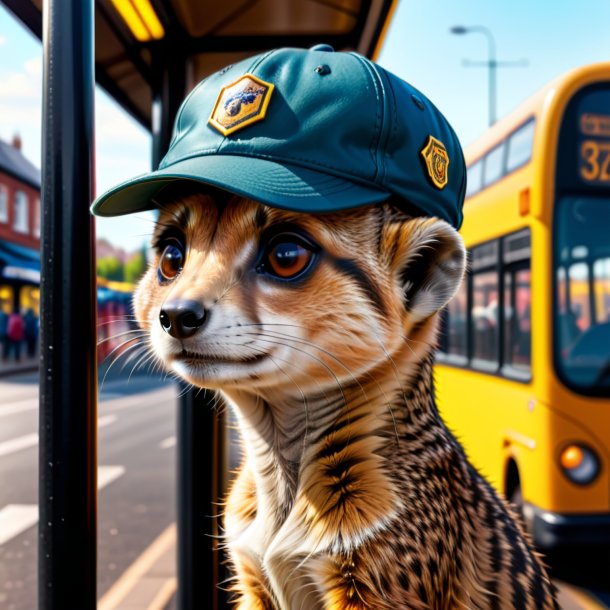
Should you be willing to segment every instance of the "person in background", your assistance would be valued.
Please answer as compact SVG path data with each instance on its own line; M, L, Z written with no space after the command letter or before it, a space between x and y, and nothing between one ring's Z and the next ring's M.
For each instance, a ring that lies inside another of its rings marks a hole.
M21 345L25 337L25 325L23 319L16 309L8 318L7 330L9 355L14 353L16 362L20 362L21 358Z
M38 336L38 319L33 310L30 307L26 312L23 319L24 323L24 331L27 354L28 358L34 358L36 351Z
M6 312L0 307L0 340L1 356L2 360L6 360L8 356L8 339L7 335L8 321L8 316Z

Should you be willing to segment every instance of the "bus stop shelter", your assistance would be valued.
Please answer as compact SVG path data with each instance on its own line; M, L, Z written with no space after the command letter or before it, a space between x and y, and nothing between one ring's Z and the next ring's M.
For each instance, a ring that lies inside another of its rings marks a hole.
M199 81L224 66L269 49L286 46L307 47L326 42L338 50L355 50L374 59L380 46L397 0L109 0L3 0L5 5L44 43L41 264L41 322L39 504L39 610L92 610L96 607L97 441L97 403L96 316L94 219L88 214L95 181L93 148L94 84L98 83L132 116L153 134L152 167L156 167L169 145L174 117L183 98ZM221 418L211 407L212 397L204 393L184 392L178 412L177 505L178 536L178 610L220 609L227 606L226 595L216 585L227 577L219 545L218 505L226 484L226 440Z

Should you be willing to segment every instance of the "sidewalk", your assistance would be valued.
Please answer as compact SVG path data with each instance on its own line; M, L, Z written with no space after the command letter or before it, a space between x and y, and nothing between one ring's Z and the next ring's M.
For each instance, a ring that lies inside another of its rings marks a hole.
M172 610L175 606L174 601L177 583L176 578L176 527L173 523L163 532L153 542L134 562L100 599L97 606L98 610Z
M28 358L24 355L18 363L13 360L7 361L0 360L0 378L15 375L22 373L37 371L39 364L39 357L37 353L33 358Z

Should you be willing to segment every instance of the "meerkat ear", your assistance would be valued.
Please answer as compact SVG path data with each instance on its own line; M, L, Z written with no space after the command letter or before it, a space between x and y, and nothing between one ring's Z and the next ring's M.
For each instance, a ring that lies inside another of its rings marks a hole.
M466 266L466 253L461 236L447 222L434 218L416 218L403 223L397 235L398 241L396 267L399 282L404 294L405 305L414 323L424 320L444 307L455 294L462 280Z

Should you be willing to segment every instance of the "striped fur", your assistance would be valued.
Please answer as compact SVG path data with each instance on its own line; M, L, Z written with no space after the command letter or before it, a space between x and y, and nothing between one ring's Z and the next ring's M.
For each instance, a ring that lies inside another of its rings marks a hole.
M196 386L219 389L235 412L247 455L227 500L225 515L226 540L235 571L235 602L238 609L283 610L509 608L556 609L553 589L544 568L509 509L468 462L460 445L440 420L433 398L432 353L436 338L437 313L453 295L463 275L465 257L461 239L446 223L432 218L408 218L388 204L324 216L290 213L237 198L221 202L202 195L192 195L163 205L156 232L182 230L188 247L185 268L175 281L161 286L156 278L156 261L141 283L134 302L140 324L149 330L154 353L168 368ZM262 243L271 228L280 226L304 231L321 247L317 262L307 277L291 283L278 282L255 271ZM209 311L209 320L201 332L181 342L164 333L158 321L161 306L170 298L198 299ZM184 351L201 356L185 360Z

